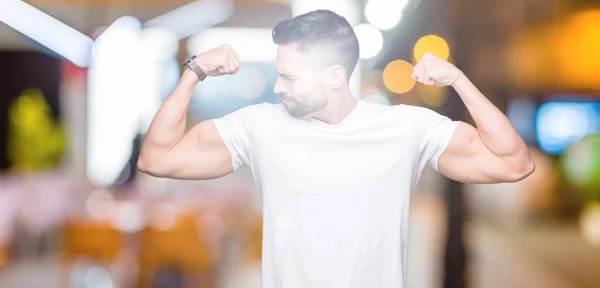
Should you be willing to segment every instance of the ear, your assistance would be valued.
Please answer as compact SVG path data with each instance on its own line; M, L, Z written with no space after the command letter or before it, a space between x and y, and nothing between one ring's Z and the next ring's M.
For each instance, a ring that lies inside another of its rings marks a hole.
M339 89L342 85L342 84L346 82L346 73L344 68L339 65L334 65L329 68L328 73L329 78L328 76L329 81L328 85L330 89L335 90Z

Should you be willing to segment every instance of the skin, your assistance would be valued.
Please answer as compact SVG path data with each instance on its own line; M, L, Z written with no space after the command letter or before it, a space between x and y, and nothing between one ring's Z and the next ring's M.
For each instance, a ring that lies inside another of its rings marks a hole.
M536 167L526 146L505 115L499 110L453 65L427 53L415 67L413 79L428 85L453 86L465 104L475 121L477 128L461 122L458 126L447 149L438 161L439 171L446 176L457 181L472 183L491 183L519 181L532 173ZM187 69L173 92L158 111L144 140L137 167L143 172L158 177L207 180L222 177L232 172L231 155L222 141L212 120L202 122L193 127L189 132L185 132L186 115L191 97L198 80L194 73ZM294 45L281 45L278 49L276 68L279 77L273 91L282 96L283 103L290 115L300 118L313 118L329 124L339 124L354 108L358 101L351 93L348 82L349 76L342 66L336 65L324 67L315 55L299 52ZM230 46L224 45L200 54L195 60L208 76L230 75L239 71L239 58Z
M487 183L514 182L522 180L534 172L535 164L526 145L507 117L480 92L474 84L458 69L450 63L429 53L426 53L414 69L413 78L426 85L451 86L456 90L475 122L475 127L469 124L460 122L447 148L438 161L439 171L448 178L461 182L470 183Z
M351 94L347 79L350 77L340 65L325 67L319 63L320 57L306 53L298 52L295 45L285 45L279 47L276 62L276 69L279 77L274 88L275 93L282 96L282 101L290 115L301 118L315 118L329 124L336 124L342 121L352 110L359 101Z

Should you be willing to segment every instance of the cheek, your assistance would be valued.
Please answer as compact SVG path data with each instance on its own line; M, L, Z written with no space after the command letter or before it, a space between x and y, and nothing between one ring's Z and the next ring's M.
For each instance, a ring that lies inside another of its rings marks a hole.
M319 81L303 80L305 81L299 81L294 83L293 86L294 92L301 95L314 94L320 91L323 86L323 84Z
M286 87L289 92L294 95L301 95L299 96L306 94L306 92L309 88L310 87L306 85L304 81L294 81L289 83L288 83Z

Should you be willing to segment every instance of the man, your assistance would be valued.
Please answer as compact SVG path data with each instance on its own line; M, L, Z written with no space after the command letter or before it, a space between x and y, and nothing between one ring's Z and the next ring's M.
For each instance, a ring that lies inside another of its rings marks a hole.
M155 176L188 179L212 179L226 175L242 166L250 166L258 189L264 220L262 285L266 288L283 287L404 287L405 283L410 195L426 165L457 181L476 183L512 182L521 180L533 172L534 164L526 146L504 114L486 99L461 71L449 63L428 53L414 68L413 78L427 85L453 85L475 120L477 128L465 123L452 121L446 117L425 108L406 105L386 106L357 99L351 95L348 82L358 60L359 50L357 38L347 20L330 11L318 10L281 22L273 29L273 41L279 45L276 66L279 77L273 91L282 97L282 104L262 104L246 107L221 118L202 122L185 134L186 113L193 90L200 78L237 73L240 67L239 57L227 44L205 52L192 59L176 88L157 113L145 139L138 165L142 171Z

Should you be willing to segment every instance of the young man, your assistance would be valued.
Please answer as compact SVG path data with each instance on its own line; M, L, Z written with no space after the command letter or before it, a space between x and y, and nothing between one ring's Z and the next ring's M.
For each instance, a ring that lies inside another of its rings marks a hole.
M228 174L242 166L250 166L257 186L264 219L262 274L264 288L315 287L404 287L405 282L410 195L426 165L457 181L476 183L512 182L522 179L533 172L534 164L526 146L506 117L482 95L463 73L451 64L428 53L415 67L413 78L427 85L453 85L476 122L477 128L462 122L457 122L425 108L405 105L386 106L359 100L351 95L348 81L359 57L359 44L351 26L344 18L330 11L318 10L281 22L273 29L273 41L279 45L276 66L279 77L273 91L282 97L282 104L262 104L246 107L221 118L202 122L185 134L186 113L195 85L206 77L237 73L240 67L240 59L228 44L209 50L186 62L188 67L178 85L157 113L145 139L138 165L142 171L155 176L185 179L212 179Z

